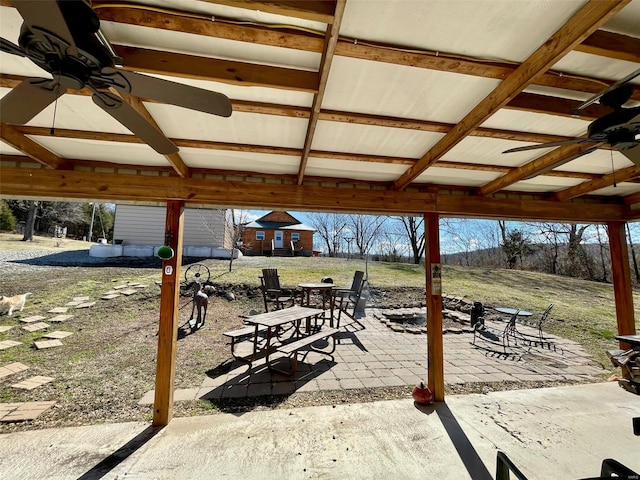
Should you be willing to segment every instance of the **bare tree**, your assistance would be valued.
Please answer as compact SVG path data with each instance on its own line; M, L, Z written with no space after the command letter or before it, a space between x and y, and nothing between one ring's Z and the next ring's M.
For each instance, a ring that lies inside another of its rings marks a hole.
M386 217L380 216L353 214L348 216L348 227L355 241L356 246L361 259L367 253L375 240L380 233L382 225L385 223Z
M340 251L340 247L344 233L347 228L348 219L346 215L342 214L314 213L308 215L309 221L312 226L320 237L324 246L326 247L328 256L333 257Z
M604 282L608 282L607 275L607 265L609 256L608 245L607 241L608 235L605 239L601 233L601 228L600 224L595 226L596 237L598 242L599 248L600 265L602 270L600 281Z
M406 233L412 253L414 265L420 264L420 261L425 251L425 242L424 221L423 217L404 216L402 217L396 217L402 224Z
M633 241L631 233L631 228L628 222L626 225L628 240L630 248L630 252L633 264L636 282L640 282L640 272L636 255Z

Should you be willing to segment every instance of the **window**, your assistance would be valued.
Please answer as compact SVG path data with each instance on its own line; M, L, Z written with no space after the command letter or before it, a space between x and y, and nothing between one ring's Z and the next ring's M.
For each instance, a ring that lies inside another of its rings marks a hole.
M256 231L256 240L264 240L265 238L265 232L263 231Z
M299 241L300 239L300 234L296 232L291 234L291 240L295 242Z

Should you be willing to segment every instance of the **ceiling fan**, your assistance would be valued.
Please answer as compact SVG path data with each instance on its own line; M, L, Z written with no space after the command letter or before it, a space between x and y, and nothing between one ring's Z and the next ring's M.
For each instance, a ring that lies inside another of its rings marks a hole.
M121 61L100 30L100 23L97 15L86 0L11 0L24 20L17 44L0 37L0 51L28 58L49 73L53 78L34 78L26 79L0 100L0 122L21 125L29 121L69 89L90 88L95 103L159 153L166 155L176 153L179 149L166 136L117 95L107 90L113 88L124 93L225 117L229 117L233 111L230 100L223 94L128 71L115 67Z
M562 141L545 143L509 149L502 153L508 153L573 144L590 143L596 144L572 157L571 160L594 151L602 144L608 144L619 151L636 165L640 167L640 107L626 108L621 107L629 100L635 88L627 82L640 75L640 68L632 73L586 101L575 109L574 113L583 109L597 101L601 104L614 109L613 112L597 119L589 125L586 137Z

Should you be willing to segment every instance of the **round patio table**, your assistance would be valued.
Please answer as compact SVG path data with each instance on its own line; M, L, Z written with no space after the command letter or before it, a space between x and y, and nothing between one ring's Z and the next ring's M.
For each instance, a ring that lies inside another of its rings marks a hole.
M494 309L499 312L511 315L515 314L518 310L513 308L502 307L498 307ZM532 316L533 314L534 313L528 311L520 310L518 314L520 316Z
M332 298L331 292L334 287L334 283L326 283L321 282L317 283L301 283L297 285L302 289L303 293L303 299L301 305L304 306L308 306L310 302L310 295L313 290L317 291L321 294L322 298L323 305L322 309L326 310L326 303L327 299L331 308Z

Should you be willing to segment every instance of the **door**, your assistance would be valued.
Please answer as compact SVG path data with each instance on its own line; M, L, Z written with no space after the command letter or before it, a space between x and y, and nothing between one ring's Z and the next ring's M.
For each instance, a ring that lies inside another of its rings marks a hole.
M281 231L275 231L274 236L274 248L283 248L283 232Z

